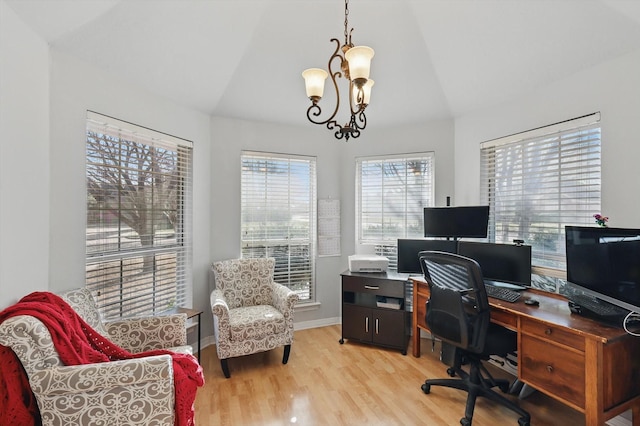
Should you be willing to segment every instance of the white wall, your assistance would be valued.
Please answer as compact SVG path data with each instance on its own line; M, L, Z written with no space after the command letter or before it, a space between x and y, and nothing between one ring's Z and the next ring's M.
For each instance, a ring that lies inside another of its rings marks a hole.
M481 142L595 112L601 111L602 142L602 214L610 217L609 225L620 227L640 227L640 168L638 164L640 157L640 144L637 127L640 110L640 50L584 71L545 87L539 88L535 93L512 102L487 108L457 119L455 125L455 162L456 166L455 191L458 202L472 204L479 201L479 146Z
M0 2L0 309L13 303L29 292L48 289L49 252L49 72L49 56L48 45L33 33L4 2Z
M206 293L207 267L209 260L209 232L210 216L209 189L210 175L209 152L210 147L209 116L186 108L150 94L136 87L120 81L105 73L65 54L52 50L51 79L51 175L50 280L49 290L58 292L84 285L86 202L85 169L85 141L86 111L91 110L189 140L194 142L193 194L194 206L193 221L193 237L194 305L206 312L210 310Z

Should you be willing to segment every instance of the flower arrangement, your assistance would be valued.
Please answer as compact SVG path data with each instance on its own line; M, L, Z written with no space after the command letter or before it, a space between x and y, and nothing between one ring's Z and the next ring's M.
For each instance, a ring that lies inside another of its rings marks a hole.
M600 214L594 214L593 216L597 224L602 227L607 227L607 223L609 219L609 218Z

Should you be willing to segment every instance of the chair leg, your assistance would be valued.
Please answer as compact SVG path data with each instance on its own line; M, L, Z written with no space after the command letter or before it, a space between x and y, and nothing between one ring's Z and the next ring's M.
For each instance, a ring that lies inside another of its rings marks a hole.
M230 373L228 365L228 359L222 359L220 360L221 364L221 367L225 378L230 378Z
M282 362L282 364L287 364L290 353L291 345L289 344L284 346L284 352Z

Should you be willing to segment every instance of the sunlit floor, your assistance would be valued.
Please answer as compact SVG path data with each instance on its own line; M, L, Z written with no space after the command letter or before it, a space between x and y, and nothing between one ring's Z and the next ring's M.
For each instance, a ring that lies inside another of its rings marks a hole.
M202 354L206 383L198 392L196 403L196 424L201 425L434 425L457 425L464 414L466 395L463 391L434 387L428 396L419 389L426 378L446 377L446 366L439 361L437 352L431 352L431 340L423 340L421 358L412 357L410 347L406 356L397 351L347 341L343 346L338 343L341 330L340 325L320 328L297 331L288 365L281 365L282 347L272 351L229 360L231 379L224 379L213 345L202 350ZM537 392L518 403L531 414L531 425L585 425L582 414ZM485 399L479 399L476 405L473 424L479 426L517 425L517 415L510 411ZM490 367L497 376L507 376L503 371Z

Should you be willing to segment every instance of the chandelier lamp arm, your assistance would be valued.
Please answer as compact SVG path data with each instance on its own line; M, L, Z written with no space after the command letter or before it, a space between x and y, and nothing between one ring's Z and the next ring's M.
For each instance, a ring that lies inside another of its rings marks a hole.
M338 88L337 79L338 78L342 77L342 71L337 71L333 72L332 65L333 61L337 59L342 68L342 63L344 62L344 58L338 53L340 50L340 43L338 39L333 38L331 41L336 43L336 48L334 52L331 56L328 62L328 68L329 72L328 74L331 78L336 96L336 104L333 113L327 118L323 120L321 119L316 120L312 117L318 117L322 114L322 110L318 103L322 96L309 96L309 98L312 102L312 104L307 111L307 117L309 121L315 124L327 124L336 117L340 104L340 93Z

